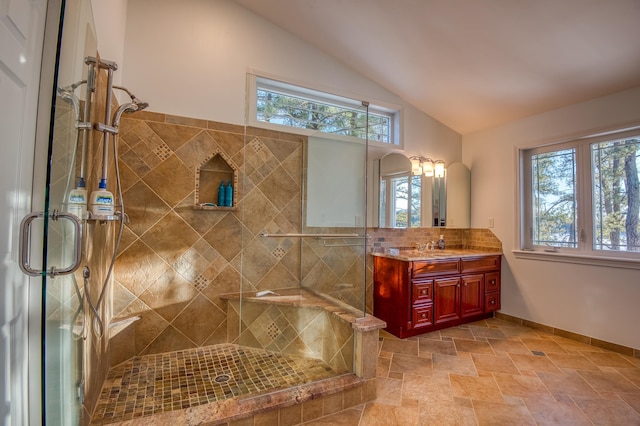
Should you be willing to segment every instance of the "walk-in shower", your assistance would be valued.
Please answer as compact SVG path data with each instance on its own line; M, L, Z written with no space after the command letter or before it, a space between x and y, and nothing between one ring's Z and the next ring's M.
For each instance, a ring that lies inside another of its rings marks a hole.
M212 403L229 408L232 404L256 404L265 393L274 395L289 387L309 386L334 376L349 375L355 382L354 351L355 344L354 321L364 317L364 304L356 308L344 301L364 300L364 226L341 229L329 227L305 227L306 137L265 132L257 134L227 125L220 131L210 124L199 128L189 119L159 114L138 118L135 114L123 118L119 134L122 166L131 172L123 194L129 218L125 232L128 236L116 261L113 315L115 324L110 344L110 358L115 366L107 378L93 418L96 424L148 415L172 416L175 410L206 410L200 406ZM214 198L219 179L225 172L236 189L234 207L203 206L199 201ZM261 289L276 293L256 298ZM358 297L346 297L347 292L358 293ZM230 410L236 416L249 414ZM137 384L128 388L121 383Z
M127 420L180 422L183 415L206 421L243 418L253 411L280 409L312 399L317 400L351 389L354 404L371 397L372 373L363 367L363 353L374 353L376 326L366 322L366 143L344 148L339 141L316 134L295 134L145 111L148 106L127 88L113 83L118 64L99 57L95 51L85 51L79 60L82 75L60 76L52 147L50 208L69 209L68 193L82 181L86 188L113 191L113 213L97 214L89 207L82 215L82 256L80 268L68 279L48 279L46 291L45 417L50 424L107 424ZM320 223L314 213L322 171L318 155L339 158L334 165L348 163L358 177L355 190L362 201L350 224ZM60 245L62 250L48 259L64 265L71 233L53 224L50 228L49 246ZM220 186L234 190L231 205L217 205L217 191ZM126 93L127 100L119 105L116 101L118 91Z

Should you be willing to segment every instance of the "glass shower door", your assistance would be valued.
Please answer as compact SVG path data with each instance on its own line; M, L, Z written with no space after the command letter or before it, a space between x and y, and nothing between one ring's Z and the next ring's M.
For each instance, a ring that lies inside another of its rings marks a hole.
M84 386L83 361L86 335L85 330L83 282L82 274L78 269L82 261L82 238L85 215L69 205L69 193L76 188L81 159L81 148L87 143L91 129L88 117L91 105L92 65L84 58L95 58L97 53L90 2L78 0L61 1L59 10L52 2L48 14L62 14L59 29L46 29L48 36L59 32L59 41L56 59L50 120L46 175L44 181L34 180L34 206L43 204L36 198L44 196L43 212L36 212L26 216L22 223L21 269L29 275L42 277L42 287L32 286L31 292L41 292L41 354L42 418L44 423L52 425L81 425Z

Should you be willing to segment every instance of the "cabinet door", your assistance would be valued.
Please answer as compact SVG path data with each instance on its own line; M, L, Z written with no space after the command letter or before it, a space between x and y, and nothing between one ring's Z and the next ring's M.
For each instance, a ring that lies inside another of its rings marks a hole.
M491 272L485 274L485 293L500 292L500 272Z
M433 280L413 280L412 283L412 305L424 304L425 303L432 302L433 296Z
M434 280L435 294L435 299L434 303L435 307L435 316L434 321L436 324L460 319L460 292L460 277L454 277L452 278L443 278Z
M487 293L485 296L485 307L484 312L487 313L499 310L500 308L500 293Z
M412 307L412 311L413 329L432 325L433 307L430 303L425 305L420 305Z
M461 291L461 314L463 318L483 314L484 294L484 274L476 274L474 275L466 275L461 277L462 284Z

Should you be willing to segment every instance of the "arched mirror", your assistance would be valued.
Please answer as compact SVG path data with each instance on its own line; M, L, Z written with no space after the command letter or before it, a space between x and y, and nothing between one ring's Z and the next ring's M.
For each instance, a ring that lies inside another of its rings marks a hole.
M379 228L435 227L466 228L470 226L470 173L468 168L459 162L451 164L445 169L442 161L435 162L435 167L429 168L423 167L421 161L418 168L411 159L399 153L390 153L381 158L378 165L379 185Z
M402 154L392 153L380 158L379 171L380 175L379 188L379 226L386 228L397 228L420 227L423 223L423 186L422 175L412 175L412 162Z

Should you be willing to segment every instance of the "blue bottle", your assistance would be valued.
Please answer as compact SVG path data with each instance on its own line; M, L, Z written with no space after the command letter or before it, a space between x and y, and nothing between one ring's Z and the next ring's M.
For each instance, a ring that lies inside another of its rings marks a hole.
M225 189L224 194L225 192L224 206L231 207L233 204L233 188L231 184L231 181L227 181L227 186L223 189Z
M220 206L225 206L225 190L224 181L221 181L221 183L219 187L218 188L218 201L217 205Z

